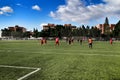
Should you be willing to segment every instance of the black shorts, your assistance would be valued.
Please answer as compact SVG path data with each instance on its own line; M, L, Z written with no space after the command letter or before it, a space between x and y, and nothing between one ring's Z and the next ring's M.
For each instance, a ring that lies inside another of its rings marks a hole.
M92 45L92 43L89 43L89 45Z

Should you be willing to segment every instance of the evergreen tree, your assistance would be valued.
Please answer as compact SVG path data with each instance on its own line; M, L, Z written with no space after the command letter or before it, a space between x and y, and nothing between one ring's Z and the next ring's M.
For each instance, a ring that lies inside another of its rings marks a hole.
M115 37L120 37L120 19L119 21L116 25L114 29L113 34Z
M79 36L83 36L83 30L80 26L78 33L79 31Z
M2 36L11 36L11 31L6 28L2 29Z
M37 38L38 36L39 38L39 34L38 29L35 29L34 27L33 34L34 32L33 36Z
M63 25L56 25L55 32L55 36L58 36L60 39L63 35L64 37L64 32Z
M105 23L103 24L109 25L109 21L107 17L105 19Z
M87 36L87 30L83 24L82 26L82 33L84 37Z
M109 25L109 21L107 17L106 17L104 25L104 34L106 35L110 35L111 34Z

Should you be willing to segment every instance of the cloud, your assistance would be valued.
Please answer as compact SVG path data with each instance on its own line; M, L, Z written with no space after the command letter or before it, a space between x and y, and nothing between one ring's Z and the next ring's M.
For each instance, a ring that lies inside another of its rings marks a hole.
M39 26L41 27L38 29L43 30L43 26L49 24L47 23L41 23Z
M85 23L90 21L93 20L99 19L108 16L106 17L110 16L108 17L118 16L120 14L120 10L119 6L120 4L120 0L103 0L104 3L94 4L90 4L92 5L85 6L85 2L82 1L84 0L66 0L66 4L65 5L61 5L57 7L59 8L55 11L52 11L50 12L50 16L55 19L58 19L64 21L68 21L81 23Z
M0 8L1 11L11 13L13 12L13 9L12 8L8 6L3 6L5 7Z
M0 15L4 14L1 10L0 12Z
M42 23L41 22L40 27L44 27L42 26L49 24L47 23Z
M120 5L120 0L102 0L108 4L116 5Z
M19 3L15 4L18 6L21 6L21 4Z
M31 9L39 11L42 9L37 5L35 5L31 7L33 8Z
M8 6L3 6L5 7L0 8L0 15L6 14L7 16L8 13L12 13L13 11L13 9L12 8Z

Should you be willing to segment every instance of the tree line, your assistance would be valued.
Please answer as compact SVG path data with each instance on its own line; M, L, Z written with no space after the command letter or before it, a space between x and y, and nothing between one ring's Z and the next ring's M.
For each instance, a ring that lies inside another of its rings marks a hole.
M87 26L86 28L83 24L81 27L75 29L68 26L66 27L62 25L56 25L56 27L54 29L49 27L49 29L47 30L42 30L40 33L42 37L46 37L44 36L50 37L54 37L58 36L59 38L64 37L80 36L85 36L90 37L88 36L95 37L99 37L101 32L98 28L97 30L97 27L91 27Z
M6 28L4 29L2 29L2 36L11 36L15 38L17 37L22 38L30 38L30 36L32 36L36 38L41 37L60 37L58 38L67 37L71 37L75 36L80 37L82 36L87 37L100 37L104 38L109 37L114 37L119 38L120 36L120 20L116 25L114 29L111 33L107 32L105 34L101 34L101 29L100 31L97 27L85 26L83 25L75 29L72 29L70 26L66 27L62 25L56 25L55 28L51 28L49 25L49 28L47 30L37 31L39 30L34 28L33 31L33 33L26 31L28 32L22 32L18 30L19 31L11 31Z

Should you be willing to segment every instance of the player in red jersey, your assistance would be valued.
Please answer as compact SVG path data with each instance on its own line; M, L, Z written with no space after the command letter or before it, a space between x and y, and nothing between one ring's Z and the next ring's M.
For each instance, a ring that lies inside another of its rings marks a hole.
M56 42L55 45L59 45L59 39L60 38L56 37L55 42Z
M44 39L42 37L41 41L41 45L45 44L44 43Z
M48 39L44 38L44 43L47 44L47 40Z
M111 37L110 39L110 43L112 46L113 41Z
M92 48L92 42L93 44L92 38L90 38L88 39L89 47L90 48Z

